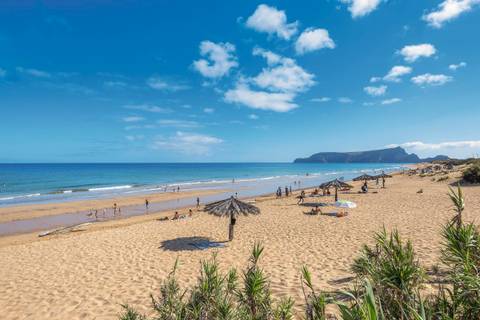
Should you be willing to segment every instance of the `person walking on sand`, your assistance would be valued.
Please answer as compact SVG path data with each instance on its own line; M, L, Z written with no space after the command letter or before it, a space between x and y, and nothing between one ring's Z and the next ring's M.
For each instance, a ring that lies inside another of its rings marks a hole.
M145 204L146 210L148 213L149 205L149 200L147 199L145 199Z
M200 201L199 197L197 197L196 202L196 208L198 209L200 206Z
M95 220L98 220L98 211L96 208L94 211Z
M107 212L106 208L103 208L103 213L102 211L103 217L105 219Z
M298 200L299 199L297 203L298 204L303 204L304 202L305 194L306 193L302 190L301 194L298 196Z
M114 203L113 208L113 215L116 216L117 210L117 205L118 204Z
M289 195L289 190L286 186L285 188L285 196L288 197Z

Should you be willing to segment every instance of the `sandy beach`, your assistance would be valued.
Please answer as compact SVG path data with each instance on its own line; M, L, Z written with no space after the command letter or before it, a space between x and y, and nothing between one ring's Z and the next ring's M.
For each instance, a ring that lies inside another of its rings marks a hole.
M235 239L219 249L197 250L189 244L197 238L207 238L214 242L227 240L228 219L218 218L196 210L191 218L175 221L157 221L160 216L172 216L171 211L90 225L83 231L47 237L40 239L34 234L0 238L0 308L4 319L115 319L121 310L120 304L127 303L146 313L150 312L150 294L157 294L161 280L167 276L177 258L181 261L177 276L182 285L190 286L196 281L200 260L208 258L216 251L222 269L231 267L244 268L254 241L261 241L266 248L261 264L270 277L272 290L276 297L287 295L296 299L298 306L302 301L299 274L300 267L304 264L313 272L315 285L321 290L335 290L349 286L350 265L364 243L370 243L374 232L386 229L398 228L403 238L411 240L422 265L428 268L438 263L441 226L454 215L447 193L449 184L454 181L450 173L450 179L440 182L432 181L432 177L397 175L387 181L387 189L376 188L373 181L369 194L357 194L361 183L355 183L352 192L339 194L341 199L354 201L359 206L346 217L338 218L326 215L310 216L303 214L311 208L297 205L294 197L276 199L270 196L255 199L262 213L257 216L241 217L237 220ZM478 219L475 214L480 211L480 187L464 187L466 202L465 220L470 221ZM334 202L333 197L321 198L307 198L306 202ZM336 212L337 208L329 206L323 208L323 212Z
M221 190L197 190L193 191L171 192L165 193L147 194L143 194L132 196L127 196L104 199L96 199L77 201L61 202L41 204L24 205L0 208L0 223L11 221L23 220L47 216L60 215L66 213L71 213L89 211L97 209L100 213L105 208L110 210L115 202L120 207L124 207L136 205L144 205L146 198L151 203L163 202L171 200L184 199L184 198L210 195L223 192Z

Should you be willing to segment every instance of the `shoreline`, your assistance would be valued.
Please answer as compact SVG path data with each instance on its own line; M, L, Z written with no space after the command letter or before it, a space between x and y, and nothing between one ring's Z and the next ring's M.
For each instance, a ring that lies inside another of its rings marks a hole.
M196 207L185 202L183 205L179 205L174 208L163 210L150 210L147 214L146 212L139 214L124 216L102 220L96 220L88 221L92 224L86 230L95 231L93 230L108 228L115 228L124 225L134 224L166 217L166 216L171 215L176 211L187 210L191 209L198 212ZM172 200L191 199L195 197L214 195L223 195L232 191L224 190L207 190L200 193L196 191L183 191L179 193L173 192L174 193L149 194L126 197L121 197L109 199L86 200L82 201L70 202L74 207L79 202L84 205L81 207L88 207L83 202L97 202L102 204L115 202L116 199L118 204L122 203L121 199L133 200L143 204L145 197L157 195L160 198L167 195L182 195ZM0 235L0 248L6 244L19 243L18 239L29 239L32 241L37 238L40 231L49 231L43 227L29 232L22 232ZM249 201L253 200L256 202L261 199L267 200L276 199L275 192L266 192L250 196L239 197L239 199ZM315 186L308 186L299 188L293 190L292 196L298 194L302 191L314 190ZM162 204L173 199L157 199L150 202L151 204L156 203ZM56 215L86 213L78 210L74 212L59 213ZM401 174L403 171L397 170L388 173L393 176ZM421 165L406 165L406 167L413 168L419 167ZM0 232L1 230L2 222L1 220L2 208L0 208ZM357 184L351 179L344 181L353 184ZM28 205L27 207L37 207L37 205ZM55 204L45 204L40 206L56 205Z

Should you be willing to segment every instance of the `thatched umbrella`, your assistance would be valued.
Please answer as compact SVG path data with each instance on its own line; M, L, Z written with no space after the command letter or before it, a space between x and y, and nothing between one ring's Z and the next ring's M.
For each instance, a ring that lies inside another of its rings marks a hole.
M335 201L338 201L338 189L350 189L354 187L344 182L337 179L334 180L330 181L321 184L320 187L322 189L334 187L335 189Z
M376 178L372 176L367 174L363 174L353 179L353 181L364 181L366 182L368 180L373 180Z
M204 211L217 216L222 217L230 217L229 232L229 241L233 240L234 231L234 227L237 217L242 214L246 216L250 214L259 214L260 210L256 207L250 204L241 201L233 197L220 201L208 204L205 206Z
M382 181L382 187L385 188L385 178L392 178L392 176L384 173L383 171L382 173L373 177L376 179L380 179L381 177Z

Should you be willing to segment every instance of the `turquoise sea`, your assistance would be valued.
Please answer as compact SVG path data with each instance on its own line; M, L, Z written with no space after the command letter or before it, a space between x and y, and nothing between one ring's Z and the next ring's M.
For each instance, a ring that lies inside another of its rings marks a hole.
M0 164L0 206L98 198L104 198L121 195L130 195L159 192L168 192L178 188L182 190L203 189L225 189L242 191L244 195L251 195L274 192L277 187L293 186L298 187L312 186L334 178L341 178L348 180L363 173L377 173L402 169L403 164L360 164L356 163L342 164L305 164L283 163L125 163L97 164Z

